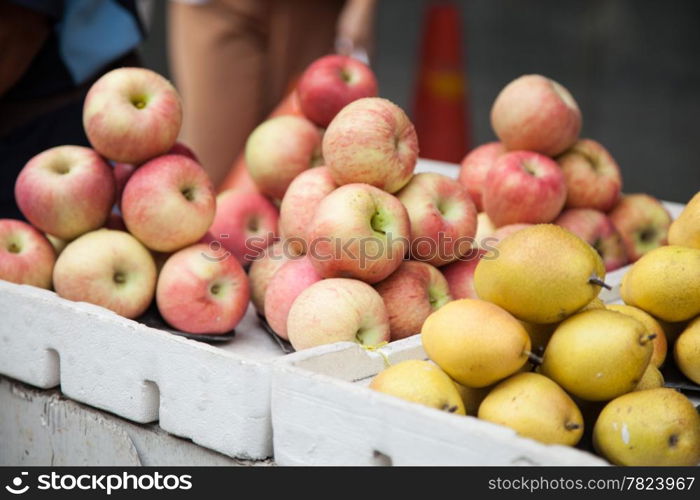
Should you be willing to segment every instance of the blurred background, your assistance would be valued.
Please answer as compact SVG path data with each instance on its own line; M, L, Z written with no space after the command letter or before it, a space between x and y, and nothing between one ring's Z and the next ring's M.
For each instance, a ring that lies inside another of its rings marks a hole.
M474 146L495 139L489 123L489 109L499 90L511 80L522 74L539 73L557 80L571 91L581 108L584 122L582 136L596 139L608 148L622 168L626 192L648 192L666 200L687 201L700 187L700 37L700 2L693 0L675 0L668 2L649 0L463 0L453 2L459 12L463 66L467 84L466 113L471 126L470 143ZM427 0L378 0L375 30L375 49L371 63L380 83L380 94L412 112L426 11L431 2ZM140 49L145 65L167 75L165 1L152 4L150 35Z

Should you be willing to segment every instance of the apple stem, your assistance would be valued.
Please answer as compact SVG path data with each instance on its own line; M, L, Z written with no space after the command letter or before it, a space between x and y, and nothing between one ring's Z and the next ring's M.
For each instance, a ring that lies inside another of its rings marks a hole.
M595 276L594 276L590 278L589 277L588 283L592 284L597 285L608 290L612 290L612 286L609 285L599 278Z
M539 366L543 363L543 358L530 351L527 350L523 352L529 359L532 363Z
M382 358L384 362L386 368L390 367L391 365L387 355L380 349L389 343L384 341L374 345L367 345L363 344L358 338L357 342L360 346L362 348L368 351L373 352L377 352Z

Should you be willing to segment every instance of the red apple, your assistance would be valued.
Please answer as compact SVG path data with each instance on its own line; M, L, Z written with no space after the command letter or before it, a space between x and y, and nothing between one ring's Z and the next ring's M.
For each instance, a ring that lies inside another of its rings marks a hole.
M288 240L285 240L276 242L265 249L258 258L253 261L248 271L248 275L250 284L251 300L260 315L265 315L265 296L270 281L278 269L290 258L298 257L297 246L288 244Z
M20 172L15 185L15 198L18 206L29 222L40 230L66 240L71 240L87 232L103 226L111 210L115 197L115 183L111 169L99 155L91 149L78 146L58 146L45 151L32 158Z
M102 229L85 234L68 244L56 261L53 274L54 288L58 295L69 300L87 302L107 308L124 317L133 318L140 316L149 306L153 298L156 284L156 268L150 252L134 237L125 232L106 229Z
M493 248L502 240L509 235L533 225L529 223L515 223L499 227L491 234L488 240L488 244Z
M322 161L320 156L321 134L311 122L300 116L284 115L268 119L257 127L248 138L245 149L245 160L249 174L262 194L278 200L282 199L289 185L296 176L311 167L319 165Z
M322 279L315 269L310 260L306 257L289 259L279 268L269 282L263 303L267 305L265 316L271 328L282 338L288 339L287 328L287 318L292 304L299 294L314 283Z
M53 246L43 234L25 222L9 219L0 219L0 280L10 281L14 283L30 285L42 288L50 289L52 282L52 274L56 258L56 253Z
M159 312L170 325L182 331L195 334L224 334L235 328L242 318L247 308L249 300L249 286L247 276L238 261L223 253L212 255L209 247L204 244L196 244L178 251L168 258L159 275L156 293L156 300Z
M116 192L116 196L115 200L118 207L121 207L121 201L124 188L126 184L135 171L137 167L133 165L124 163L116 163L113 167L113 172L115 180Z
M289 186L281 203L279 225L280 233L284 238L297 240L300 244L307 241L307 236L316 208L323 198L329 194L337 187L327 167L323 166L310 169L296 177ZM300 246L305 247L305 243Z
M377 95L378 85L372 70L366 65L356 59L342 55L329 55L320 58L313 62L303 73L297 85L297 92L301 109L305 116L320 127L325 128L342 108L351 102L364 97L373 97Z
M672 220L671 216L659 200L647 194L630 194L624 196L609 215L611 222L620 234L629 262L634 262L646 253L656 248L667 244L668 233Z
M200 163L198 158L191 148L181 142L177 141L170 149L167 154L177 154L186 156L198 163Z
M524 75L509 83L498 95L491 110L491 122L495 133L508 150L528 150L551 156L556 156L571 147L578 138L582 123L581 114L576 102L567 89L549 78L539 75Z
M411 258L439 266L452 262L471 250L477 226L477 213L473 203L465 188L457 181L436 173L421 173L414 176L411 180L396 196L406 207L409 217L411 229Z
M607 216L602 212L592 209L565 209L560 216L555 220L555 224L562 226L589 243L601 256L608 272L624 266L627 262L627 258L620 234Z
M478 299L473 282L476 267L483 255L487 253L487 249L474 249L469 253L458 260L442 268L440 268L448 284L450 293L453 300L468 298L471 299Z
M118 68L105 74L92 85L86 96L83 111L83 124L90 143L99 153L113 161L138 165L150 159L168 152L175 142L180 130L182 119L182 109L179 95L173 86L165 78L150 70L143 68Z
M139 167L126 184L122 197L122 212L125 223L130 232L150 249L162 252L171 252L192 244L200 240L208 230L214 218L216 207L214 190L211 181L200 165L186 156L178 155L166 155L154 159Z
M238 189L225 190L217 196L217 205L215 218L203 241L212 245L217 249L220 245L227 250L243 265L249 265L266 248L275 240L278 229L278 210L269 200L257 192Z
M426 318L432 313L451 300L448 283L440 271L435 267L425 262L409 261L404 261L398 269L386 279L376 284L375 288L383 299L388 313L390 328L391 340L397 340L420 333L421 329Z
M515 223L545 223L553 221L560 214L566 199L566 188L564 176L556 162L545 156L529 151L514 151L501 156L493 167L489 170L484 187L483 200L486 213L497 227Z
M324 159L335 181L339 185L354 183L367 183L393 194L408 183L414 171L418 154L418 141L414 127L402 109L384 98L358 98L340 111L329 125L323 137L323 153Z
M325 278L342 277L350 277L373 283L383 280L396 270L401 263L409 247L410 235L410 226L406 209L397 198L375 187L365 184L347 184L337 189L324 198L318 206L312 221L309 239L308 255L319 274Z
M290 342L296 350L300 350L340 341L355 342L367 346L375 346L390 340L390 329L387 311L381 296L370 286L358 280L339 278L318 281L304 290L294 301L289 312L287 329Z
M590 139L581 139L557 159L566 179L567 191L566 208L592 208L606 213L613 208L619 199L622 183L622 179L619 167L607 150L599 143Z
M458 180L467 190L479 212L483 211L483 202L482 197L483 191L483 187L488 171L494 164L497 158L507 151L500 142L491 142L482 145L469 152L462 160Z

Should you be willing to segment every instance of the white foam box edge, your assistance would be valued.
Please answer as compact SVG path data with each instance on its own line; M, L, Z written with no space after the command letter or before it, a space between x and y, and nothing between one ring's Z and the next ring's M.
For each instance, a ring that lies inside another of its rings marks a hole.
M176 336L119 316L101 307L64 300L49 291L0 280L0 373L40 388L61 387L61 391L68 397L139 423L158 421L164 430L230 456L254 459L268 458L272 452L272 434L269 403L270 371L269 363L252 360L210 345Z
M468 416L453 415L370 390L366 385L371 378L385 367L384 361L380 353L367 351L356 344L347 342L323 346L295 353L273 363L271 406L272 412L274 454L276 463L283 465L581 465L608 465L605 461L590 453L566 446L547 445L517 435L513 430ZM408 359L427 359L417 335L388 345L381 350L392 364Z

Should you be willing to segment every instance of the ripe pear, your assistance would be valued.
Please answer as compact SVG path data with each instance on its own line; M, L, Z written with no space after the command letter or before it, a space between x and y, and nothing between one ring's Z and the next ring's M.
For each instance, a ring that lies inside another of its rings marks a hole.
M465 409L466 415L476 416L478 411L479 406L483 400L487 395L492 387L491 386L483 388L471 388L463 385L453 380L454 383L462 399Z
M585 306L580 310L577 312L583 312L588 310L597 309L605 309L606 307L605 303L599 297L595 297Z
M700 416L690 400L680 393L670 388L659 388L625 394L608 403L599 416L594 428L593 439L596 450L613 464L631 466L686 466L697 465L700 461Z
M683 374L695 383L700 384L700 316L689 323L686 329L680 335L676 341L674 348L674 356L676 364Z
M480 405L478 412L479 418L513 428L519 434L549 444L576 445L582 437L584 426L582 414L576 404L562 388L550 379L537 373L519 373L501 382L492 389Z
M700 250L700 191L693 196L677 219L670 225L668 236L668 241L670 245L676 245L694 248Z
M556 323L587 305L598 295L605 271L602 259L585 241L559 226L548 224L539 224L518 231L501 240L496 248L483 256L475 270L474 285L479 298L492 302L504 308L519 319L534 323Z
M461 299L449 303L431 314L422 325L422 341L426 354L456 381L468 387L479 388L488 386L518 371L527 362L531 345L527 332L520 322L499 306L484 301L471 299Z
M638 391L659 388L664 386L665 382L664 378L662 374L656 366L650 362L642 377L640 381L634 389L634 391Z
M590 310L573 316L561 323L552 336L544 353L540 372L552 379L573 395L589 401L603 401L612 399L634 389L640 381L652 355L652 339L641 322L631 317L614 311L604 310Z
M649 333L657 335L652 341L653 345L653 351L650 363L657 367L661 367L666 358L668 348L667 343L666 334L662 326L654 317L642 310L636 307L627 305L612 304L607 306L607 309L631 316L641 322Z
M664 246L651 251L636 262L623 278L620 291L622 298L626 304L635 306L665 321L676 322L688 320L700 314L700 250L678 246Z
M407 360L385 369L372 380L369 387L374 390L395 396L399 398L451 413L465 415L465 409L460 394L449 376L433 363L421 360Z

